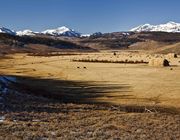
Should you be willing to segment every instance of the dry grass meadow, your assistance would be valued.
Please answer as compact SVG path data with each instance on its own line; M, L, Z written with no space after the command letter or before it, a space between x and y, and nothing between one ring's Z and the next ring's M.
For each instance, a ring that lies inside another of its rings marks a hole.
M11 59L4 59L0 61L0 71L1 75L9 75L17 77L18 83L28 87L37 91L46 90L50 93L53 94L69 96L69 98L73 97L74 102L78 101L83 101L83 96L86 97L84 102L102 102L120 104L150 105L154 105L180 107L180 62L180 58L167 58L170 62L171 67L153 67L143 63L137 63L143 61L148 62L151 57L167 57L169 56L138 54L120 53L115 56L111 53L102 53L98 54L75 55L45 57L41 56L29 56L25 54L18 54L11 56ZM72 61L79 59L95 59L115 61L120 60L126 61L123 63L93 63ZM134 63L126 63L127 60ZM82 100L77 99L82 97ZM70 85L68 86L68 81Z
M27 54L14 54L0 60L0 75L5 76L17 77L17 82L12 84L12 88L24 94L15 96L12 92L7 97L9 101L7 105L11 111L2 113L6 118L5 124L0 123L0 137L10 139L14 138L19 139L110 139L172 139L180 139L179 129L180 123L179 117L180 101L180 57L175 58L169 55L148 54L144 52L132 52L123 51L114 53L112 52L89 53L85 54L71 55L35 56L31 56ZM170 67L154 66L148 66L149 60L156 58L166 58L170 63Z

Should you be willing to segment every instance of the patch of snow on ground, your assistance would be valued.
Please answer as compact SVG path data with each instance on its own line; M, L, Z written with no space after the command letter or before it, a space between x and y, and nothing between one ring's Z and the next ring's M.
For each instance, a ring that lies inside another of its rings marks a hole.
M8 88L3 88L1 92L3 93L1 94L7 94L8 92Z
M15 77L5 76L5 80L6 78L7 80L12 82L16 82L16 78Z
M4 116L0 116L0 123L4 122L5 118Z
M8 83L8 82L4 77L0 76L0 83L1 83L5 85L9 84Z
M16 78L15 77L5 76L0 76L0 107L1 109L5 109L5 96L11 91L8 87L11 82L16 82ZM4 121L3 120L0 115L0 122Z
M0 76L0 83L5 84L3 85L8 86L9 83L12 82L16 82L16 78L15 77L5 76Z

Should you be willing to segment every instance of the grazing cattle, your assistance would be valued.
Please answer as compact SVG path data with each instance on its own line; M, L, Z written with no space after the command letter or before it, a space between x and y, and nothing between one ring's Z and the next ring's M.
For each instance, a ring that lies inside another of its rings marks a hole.
M86 69L88 68L84 67L82 68Z
M76 67L79 69L81 67Z

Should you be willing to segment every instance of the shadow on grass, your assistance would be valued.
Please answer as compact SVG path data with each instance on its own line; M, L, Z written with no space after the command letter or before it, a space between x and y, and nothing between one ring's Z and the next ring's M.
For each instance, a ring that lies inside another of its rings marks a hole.
M129 85L125 84L105 84L107 83L89 81L89 82L76 81L72 81L55 79L44 79L28 77L16 77L17 79L17 83L14 83L15 87L15 88L20 89L28 93L28 94L32 94L37 96L41 96L57 100L64 103L72 103L85 102L85 103L89 102L93 102L93 99L107 96L110 94L111 97L113 97L113 93L115 92L120 94L118 98L125 96L125 97L128 95L123 95L127 92L131 92L130 88L131 88ZM120 93L123 93L122 96Z
M92 110L117 110L125 112L131 112L144 113L148 107L152 112L154 111L174 114L180 111L175 108L165 108L150 106L121 105L114 105L110 102L117 99L136 99L131 93L131 86L124 84L109 84L98 82L89 81L89 82L76 81L72 81L53 79L45 79L29 77L21 76L16 76L17 82L10 84L10 88L22 94L8 94L6 99L7 103L6 105L9 110L14 113L19 112L25 112L44 113L42 112L51 113L67 113L72 111L77 112Z
M61 111L55 107L55 108L49 105L52 103L62 104L64 103L87 104L109 104L106 102L100 102L96 99L100 99L105 98L110 101L113 98L128 98L132 96L131 94L130 96L131 91L131 87L129 85L125 84L108 84L105 82L95 82L91 81L87 82L79 81L73 81L54 79L44 79L31 77L21 76L12 76L8 75L8 77L16 77L17 81L15 82L11 82L10 87L12 90L17 91L22 94L23 92L24 97L20 96L16 96L16 94L9 94L8 105L11 110L37 111L54 112ZM35 95L36 99L30 98L26 98L27 95ZM49 100L47 101L41 100L40 97L44 97ZM12 108L15 104L17 108ZM7 75L2 76L7 78Z

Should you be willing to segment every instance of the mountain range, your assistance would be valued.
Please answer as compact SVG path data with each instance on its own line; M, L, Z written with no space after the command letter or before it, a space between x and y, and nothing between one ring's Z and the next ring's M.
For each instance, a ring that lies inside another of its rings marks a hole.
M86 37L93 36L98 34L98 35L102 34L99 32L95 33L90 35L91 34L83 34L76 31L65 26L64 26L53 29L48 29L44 31L40 32L34 32L28 29L26 30L20 31L16 31L18 32L5 28L6 27L1 27L0 29L0 33L5 33L13 35L24 36L32 36L40 34L44 35L57 36L77 37ZM180 23L170 22L169 22L165 24L155 25L147 24L141 25L130 30L129 32L167 32L180 33Z
M35 32L29 29L28 29L22 31L18 31L16 32L12 30L8 29L4 27L1 27L0 29L0 33L5 33L13 35L22 36L32 36L40 34L44 35L57 36L61 36L76 37L87 36L89 35L84 35L72 29L68 28L64 26L60 27L59 27L55 29L48 29L44 31L40 32Z
M180 23L171 22L167 22L169 23L157 25L153 25L147 24L141 25L130 30L130 31L135 32L169 32L180 33Z
M152 53L175 53L180 54L180 33L158 32L136 32L138 31L132 32L123 32L103 33L105 34L99 33L95 33L89 37L66 37L62 36L46 35L39 33L32 32L28 30L21 32L12 32L4 28L0 30L0 31L4 33L0 33L0 57L6 54L15 53L20 53L22 52L27 53L31 53L35 55L39 55L48 56L52 52L92 52L96 51L97 52L103 50L140 50L144 50L148 51Z
M180 24L173 22L169 22L165 24L155 25L146 24L136 27L126 32L119 32L105 33L97 32L90 35L86 34L82 34L76 31L66 27L65 26L54 29L50 29L40 32L34 32L30 30L18 31L17 32L3 27L0 30L0 55L4 54L22 52L26 52L38 54L48 54L48 52L65 51L80 51L89 52L103 50L116 50L120 49L135 50L147 50L158 53L175 53L180 54Z

